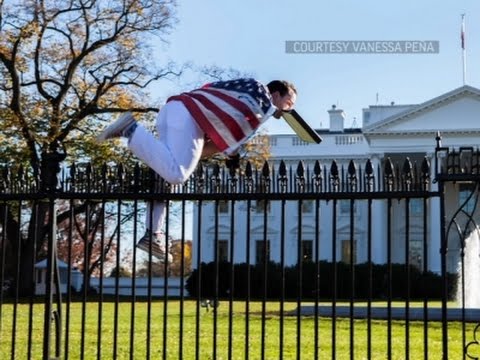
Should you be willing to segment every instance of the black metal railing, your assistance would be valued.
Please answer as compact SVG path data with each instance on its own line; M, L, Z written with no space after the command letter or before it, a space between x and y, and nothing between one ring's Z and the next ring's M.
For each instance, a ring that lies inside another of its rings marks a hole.
M58 173L53 168L48 187L25 169L3 169L0 178L0 352L3 358L123 359L144 358L183 359L311 359L478 358L479 310L465 301L477 278L468 278L468 243L476 242L480 151L470 148L450 149L442 147L438 136L434 158L370 161L360 164L353 161L323 164L319 161L288 163L283 161L268 163L258 170L249 164L235 171L215 165L200 165L193 177L181 185L168 184L143 167L125 168L121 165L94 167L89 164L73 164ZM172 260L162 263L134 246L145 231L145 205L164 200L168 209L164 233Z

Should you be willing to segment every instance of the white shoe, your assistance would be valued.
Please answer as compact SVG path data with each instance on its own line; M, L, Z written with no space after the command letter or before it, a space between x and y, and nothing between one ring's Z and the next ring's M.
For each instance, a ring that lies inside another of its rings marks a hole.
M120 116L117 120L105 128L97 137L97 141L101 142L110 139L125 136L125 133L128 128L136 123L136 122L131 112L126 112Z
M161 234L152 234L147 230L143 237L141 238L137 244L137 248L144 251L148 253L151 251L152 255L158 259L163 263L168 260L168 263L172 263L173 257L171 253L166 253L165 243L161 239Z

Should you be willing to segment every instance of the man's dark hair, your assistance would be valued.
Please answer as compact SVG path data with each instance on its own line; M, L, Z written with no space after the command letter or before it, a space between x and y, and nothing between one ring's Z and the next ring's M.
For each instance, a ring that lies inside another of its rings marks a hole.
M289 89L292 89L295 94L297 94L297 90L293 84L287 81L281 80L274 80L270 82L267 85L268 88L270 93L273 93L277 91L278 91L281 97L285 96L289 91Z

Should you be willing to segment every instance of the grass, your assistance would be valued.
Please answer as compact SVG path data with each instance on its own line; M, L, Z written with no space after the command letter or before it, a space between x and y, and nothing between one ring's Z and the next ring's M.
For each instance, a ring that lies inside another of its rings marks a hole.
M266 302L264 312L262 302L250 302L247 317L246 302L234 301L231 320L228 300L221 302L216 314L201 307L197 320L196 301L186 300L183 304L183 316L179 316L181 301L171 300L166 304L162 301L147 302L138 300L134 303L122 302L116 304L112 302L72 302L67 315L67 306L63 305L63 334L67 333L66 320L69 314L68 344L64 334L62 359L130 359L130 351L135 359L146 359L148 352L153 360L165 357L169 359L195 359L197 348L200 359L214 359L227 359L229 346L232 350L231 359L245 359L247 350L250 359L260 359L264 353L264 359L279 359L281 350L284 359L296 359L299 348L301 359L313 359L315 355L315 331L316 323L314 317L279 316L280 303L276 302ZM0 308L0 359L42 359L44 310L43 304L34 304L32 308L27 304L3 304ZM350 359L351 345L351 324L349 319L318 318L318 359ZM409 359L425 359L424 332L426 326L428 331L427 347L429 359L442 359L442 324L438 322L427 323L410 321L408 325ZM387 321L371 320L371 359L388 359L388 325ZM406 359L407 322L394 320L391 324L391 359ZM353 320L353 359L368 359L368 320ZM462 323L452 321L448 326L448 359L462 359L464 346ZM465 324L466 344L473 340L475 324ZM283 304L286 311L296 309L296 303L288 302ZM282 322L284 328L283 349L280 345L280 326ZM200 324L198 342L196 335L196 321ZM246 339L246 322L248 318L249 335ZM32 326L29 332L30 311L32 315ZM233 334L229 345L230 323ZM216 342L214 348L214 327L216 327ZM181 319L184 327L180 333ZM167 339L164 348L164 333ZM82 319L83 309L86 315ZM82 339L82 328L85 335ZM297 348L297 338L300 342Z

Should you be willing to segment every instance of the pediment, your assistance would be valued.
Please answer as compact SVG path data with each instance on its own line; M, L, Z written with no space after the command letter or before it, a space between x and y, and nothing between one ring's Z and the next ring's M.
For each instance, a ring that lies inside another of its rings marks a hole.
M403 112L394 115L368 126L363 129L365 136L379 134L386 135L390 134L411 133L430 133L440 131L441 133L460 132L480 132L480 89L475 88L468 86L464 86L450 92L413 107Z
M337 234L342 235L348 234L349 235L351 231L351 227L350 224L343 224L337 227ZM365 232L364 225L359 223L356 227L354 236L360 233L364 233Z
M315 232L316 230L314 226L308 225L302 225L302 229L301 227L302 234L315 234ZM298 233L298 225L290 230L290 234L293 235L299 234Z
M264 226L262 225L258 226L257 226L251 229L251 233L254 234L258 235L259 234L263 234L265 231ZM279 232L278 229L268 226L267 229L267 234L275 234Z
M218 225L218 226L217 230L219 234L229 234L231 231L231 227L224 225ZM215 234L216 230L215 226L212 226L205 230L205 232L208 234Z

